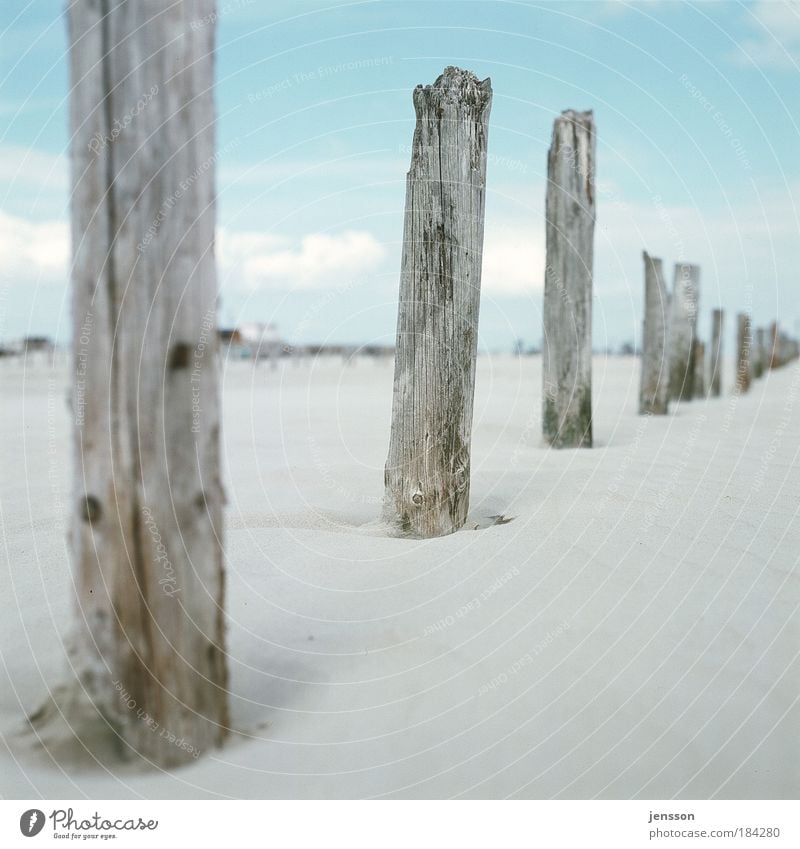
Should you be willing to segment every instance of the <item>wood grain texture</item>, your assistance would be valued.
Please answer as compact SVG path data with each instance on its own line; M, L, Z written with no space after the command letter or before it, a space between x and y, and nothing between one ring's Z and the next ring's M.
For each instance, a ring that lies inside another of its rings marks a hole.
M479 81L472 73L448 66L432 86L417 86L412 95L417 118L407 182L390 445L385 470L384 518L398 531L415 537L434 537L450 533L462 526L468 513L470 478L470 455L483 241L488 124L492 93L490 80Z
M699 298L700 268L691 264L679 263L675 265L671 306L669 352L670 350L670 399L691 400L694 396L694 344L696 332Z
M712 315L712 336L710 356L710 381L709 394L713 397L717 397L721 396L722 376L723 352L724 317L724 311L720 309L714 309Z
M164 768L184 763L221 742L228 728L226 659L223 620L222 484L220 479L218 382L215 358L217 285L214 252L215 202L214 191L213 0L182 0L167 5L151 0L72 0L68 6L71 74L72 188L75 463L72 545L78 597L78 630L69 650L77 681L53 696L74 734L91 747L95 732L111 729L123 754L136 754Z
M661 415L668 413L669 387L668 333L669 297L663 276L662 259L649 256L647 252L643 252L645 277L644 312L643 324L639 413Z
M543 438L554 447L592 447L591 359L593 252L595 217L595 164L596 132L592 113L567 110L555 120L548 157L548 184L546 198L546 259L543 316Z
M750 329L750 317L743 312L737 315L737 361L736 384L737 390L742 393L749 391L752 377L751 366L751 351L752 343Z

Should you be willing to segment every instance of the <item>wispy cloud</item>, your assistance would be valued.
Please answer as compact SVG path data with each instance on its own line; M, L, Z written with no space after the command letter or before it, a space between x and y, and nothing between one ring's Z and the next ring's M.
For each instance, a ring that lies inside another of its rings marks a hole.
M6 99L0 105L0 116L7 118L12 118L18 115L26 115L31 113L44 112L50 113L57 108L65 106L63 98L46 98Z
M743 65L782 70L800 70L800 3L795 0L759 0L751 8L745 8L745 20L753 35L740 40L739 49L731 55L734 61Z
M10 145L0 146L0 181L8 192L23 188L28 192L32 190L39 193L54 191L66 191L68 186L68 162L66 156L53 154L32 148Z

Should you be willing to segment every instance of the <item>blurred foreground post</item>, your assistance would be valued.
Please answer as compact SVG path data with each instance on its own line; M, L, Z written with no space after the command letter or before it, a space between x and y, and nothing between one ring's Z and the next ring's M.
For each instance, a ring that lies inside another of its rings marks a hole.
M553 447L592 447L592 402L591 395L593 244L595 221L595 162L596 134L592 112L566 110L555 120L548 158L548 182L546 198L546 256L543 318L543 437Z
M413 98L417 118L407 185L390 445L385 471L385 519L400 531L419 537L435 537L454 532L464 524L468 513L470 481L470 456L483 238L488 123L492 93L490 80L479 81L472 73L449 66L433 85L415 87Z
M711 368L710 385L710 389L709 394L713 397L719 397L721 393L721 377L722 365L724 313L723 309L714 309L712 315L712 340L710 356L711 360L710 364Z
M695 339L694 346L694 361L693 390L695 398L703 398L706 396L705 381L705 343Z
M661 259L648 256L648 252L643 252L645 272L645 293L639 409L639 414L666 414L668 410L668 390L669 372L667 356L667 335L669 308L668 295L663 275Z
M740 313L737 318L737 362L736 387L739 392L746 392L750 389L751 378L750 355L751 349L750 326L750 317L746 314Z
M34 727L50 730L60 710L67 725L55 734L72 735L93 750L109 731L121 755L137 755L163 768L189 762L224 739L228 724L223 602L222 489L220 477L218 383L215 359L216 329L213 60L214 0L180 0L167 5L151 0L73 0L68 4L71 80L74 386L73 391L75 469L71 536L78 607L78 632L69 650L77 680L53 694L53 701L31 718Z
M689 264L675 264L673 290L671 304L670 338L669 346L670 356L670 398L682 400L691 400L694 395L694 374L695 370L694 355L694 344L696 333L700 270L698 266Z

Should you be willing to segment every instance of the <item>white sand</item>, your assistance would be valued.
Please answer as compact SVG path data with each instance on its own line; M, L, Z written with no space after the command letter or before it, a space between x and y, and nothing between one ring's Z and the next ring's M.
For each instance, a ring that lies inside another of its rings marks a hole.
M595 450L553 452L539 445L540 359L481 358L479 366L473 451L472 524L486 526L490 515L514 516L511 522L428 542L388 538L377 524L389 420L392 369L389 361L268 366L230 365L225 375L225 439L228 488L228 601L233 721L249 735L184 770L145 776L125 768L116 775L49 764L25 750L0 753L0 794L4 797L453 797L797 797L800 792L798 618L800 371L796 363L756 383L748 396L687 404L665 419L637 417L638 360L595 359ZM9 734L63 676L63 638L71 612L71 586L63 519L69 481L65 371L0 361L2 398L2 652L0 729Z

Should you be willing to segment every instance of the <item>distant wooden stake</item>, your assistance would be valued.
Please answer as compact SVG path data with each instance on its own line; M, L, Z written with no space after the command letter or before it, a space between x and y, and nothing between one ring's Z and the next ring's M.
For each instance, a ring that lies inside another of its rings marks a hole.
M710 365L711 369L710 386L710 395L718 398L721 394L721 383L723 344L724 312L720 309L714 309L712 316L712 337L711 358Z
M670 338L669 348L670 354L670 398L690 401L694 395L694 343L696 336L696 330L699 290L700 270L698 266L689 264L676 264L675 267L671 305Z
M228 728L226 651L224 639L222 509L216 331L213 57L216 10L214 0L176 0L170 3L72 0L67 6L71 50L73 374L75 472L71 537L79 612L77 633L69 649L76 680L52 691L52 701L30 719L42 739L57 746L60 732L93 750L107 734L123 755L137 754L161 768L188 763L221 742Z
M768 336L769 337L768 344L769 344L768 357L769 369L775 369L780 367L779 338L779 331L778 322L776 321L771 323Z
M750 325L750 317L746 314L740 313L737 318L737 378L736 385L738 390L743 393L749 391L751 380L750 354L751 350Z
M645 274L645 291L639 411L640 414L666 414L668 410L669 369L667 356L669 301L666 285L663 277L662 260L649 256L645 251L643 255Z
M754 379L760 378L764 372L766 360L765 341L764 342L765 334L764 328L760 327L756 329L752 355L752 375Z
M567 110L555 120L548 158L548 182L546 198L546 259L543 322L543 437L553 447L592 447L592 401L591 396L593 247L595 220L595 164L596 132L592 113Z
M705 383L705 344L699 340L695 340L694 345L694 364L693 389L695 398L703 398L706 396Z
M490 79L479 81L472 73L449 66L432 86L416 86L413 97L417 120L407 187L390 445L385 472L385 519L400 531L418 537L435 537L454 532L464 524L468 513L470 482L470 455L483 240L488 121L492 94Z

